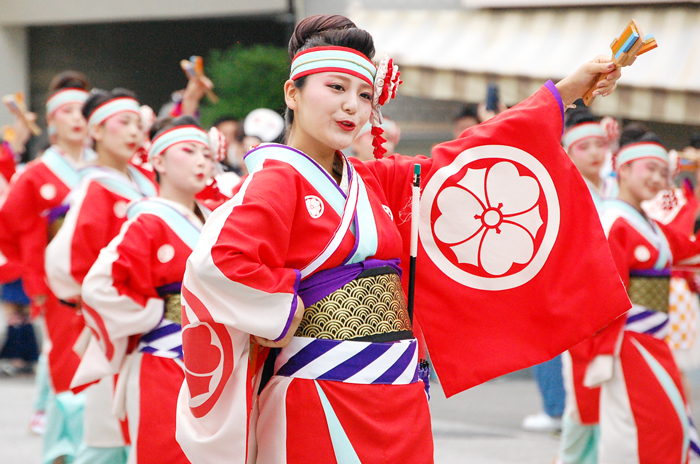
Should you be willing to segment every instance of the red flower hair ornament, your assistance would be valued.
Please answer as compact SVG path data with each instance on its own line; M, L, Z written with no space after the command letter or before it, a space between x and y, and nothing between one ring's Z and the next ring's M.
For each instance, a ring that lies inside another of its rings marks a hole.
M373 135L373 140L372 144L374 148L373 152L375 159L382 159L387 150L382 146L386 139L382 137L383 131L381 127L383 120L381 112L381 107L391 99L395 98L399 84L401 84L399 68L390 57L386 56L377 64L377 70L374 82L374 90L371 115L369 120L372 126L371 134Z

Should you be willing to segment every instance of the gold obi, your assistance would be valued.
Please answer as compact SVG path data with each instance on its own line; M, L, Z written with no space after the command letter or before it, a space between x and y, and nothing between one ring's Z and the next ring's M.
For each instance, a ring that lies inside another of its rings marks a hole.
M64 222L66 216L62 216L49 223L48 228L48 242L52 242L50 241L55 237L62 226Z
M390 341L413 338L412 328L399 275L393 269L391 273L364 276L364 273L352 281L311 306L306 307L303 318L294 336L337 340Z
M657 277L630 277L629 285L627 290L631 303L642 306L654 311L668 313L669 303L670 277L666 276L661 276Z
M182 324L181 311L181 293L171 293L163 296L165 303L165 309L164 318L181 325Z

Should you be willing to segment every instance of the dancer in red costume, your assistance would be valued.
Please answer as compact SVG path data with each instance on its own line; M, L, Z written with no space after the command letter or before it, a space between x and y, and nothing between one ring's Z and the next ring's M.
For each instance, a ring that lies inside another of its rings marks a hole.
M189 463L175 440L175 416L177 396L184 379L180 325L180 289L186 261L195 245L204 222L210 211L195 200L195 195L204 188L214 168L208 136L192 117L184 116L161 126L154 136L148 158L159 177L160 196L134 202L127 211L128 220L120 233L102 252L86 277L82 289L83 307L87 312L86 321L99 339L101 348L120 379L116 401L123 414L124 408L129 420L132 449L131 462L140 464Z
M127 205L131 201L157 194L157 188L151 179L149 173L129 164L143 137L138 102L131 92L116 88L113 92L93 91L82 109L97 156L94 164L82 171L81 183L72 191L70 206L63 225L46 251L46 270L49 286L58 297L79 309L82 282L102 249L117 235L126 218ZM111 414L113 378L106 378L98 384L90 387L86 392L85 421L83 444L75 463L113 463L126 462L128 438L127 424ZM92 362L89 330L83 326L83 338L76 346L82 352L81 363L71 381L71 388L81 387L103 376L94 372L101 367Z
M629 307L591 203L579 201L588 190L559 146L564 108L585 92L599 72L609 76L598 86L598 94L612 91L620 74L604 57L588 63L558 85L548 82L531 98L482 125L465 131L460 139L435 147L432 158L394 156L364 163L341 155L369 119L374 127L376 157L382 158L380 106L394 95L399 82L397 67L387 57L375 66L372 37L343 16L316 16L299 22L290 43L291 73L285 86L289 131L287 145L264 144L248 153L245 160L250 173L232 199L213 212L188 263L183 284L183 343L186 377L178 402L178 440L190 460L197 463L432 462L433 452L429 412L418 363L416 346L402 288L400 260L407 263L410 225L405 208L410 202L414 163L420 163L426 181L421 204L420 241L415 312L448 395L513 369L544 361L596 332ZM600 290L611 297L602 312L594 314L585 311ZM525 304L546 281L549 291L534 306ZM586 252L572 256L570 241L582 242ZM586 278L593 291L581 291L578 279ZM571 283L560 278L570 272ZM458 357L453 348L461 340Z

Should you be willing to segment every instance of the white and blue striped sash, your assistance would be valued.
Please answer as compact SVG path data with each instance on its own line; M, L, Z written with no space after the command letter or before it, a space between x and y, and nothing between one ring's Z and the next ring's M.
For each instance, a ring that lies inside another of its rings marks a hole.
M137 346L138 351L161 357L174 359L176 358L183 359L182 336L181 325L163 317L160 323L151 331L142 335ZM179 294L181 290L181 282L172 282L174 283L164 285L156 289L159 295L165 299L168 295Z
M409 384L419 381L417 339L404 340L387 343L379 343L320 339L305 337L294 337L289 345L282 349L275 362L275 375L306 379L336 381L359 384L381 384L402 385Z
M666 337L669 331L669 319L667 314L659 311L653 311L639 305L633 305L627 315L627 320L625 326L625 330L638 333L646 334L662 340Z
M181 325L166 319L163 319L157 327L146 334L142 335L137 346L137 350L155 356L173 359L183 359L182 338Z

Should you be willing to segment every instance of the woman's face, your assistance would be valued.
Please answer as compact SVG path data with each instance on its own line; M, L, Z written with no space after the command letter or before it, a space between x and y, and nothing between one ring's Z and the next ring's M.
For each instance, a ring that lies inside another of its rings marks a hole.
M285 94L287 106L294 111L293 129L294 133L294 144L303 151L312 150L323 152L345 149L351 145L357 134L367 121L371 113L372 87L360 78L340 72L325 72L309 75L302 89L297 89L290 80L285 86Z
M571 159L584 178L598 182L600 178L600 171L605 161L608 144L602 138L596 137L589 137L575 143L570 147L569 152Z
M57 142L63 142L73 144L82 144L86 140L87 134L87 123L82 113L82 104L78 103L69 103L61 106L48 117L48 123L55 128L55 132L54 136Z
M138 114L131 112L122 112L110 117L102 124L96 127L94 132L93 137L100 148L123 162L127 162L131 159L138 147L140 147L143 140L143 136L141 120Z
M166 182L179 191L194 195L202 190L213 175L214 163L209 148L199 143L191 142L181 142L170 147L162 154L153 159L154 169L159 173L161 185Z
M669 168L667 164L657 159L649 158L647 159L639 159L623 165L618 172L620 185L620 190L625 189L628 193L630 197L638 203L652 199L662 190L669 188L670 176Z

